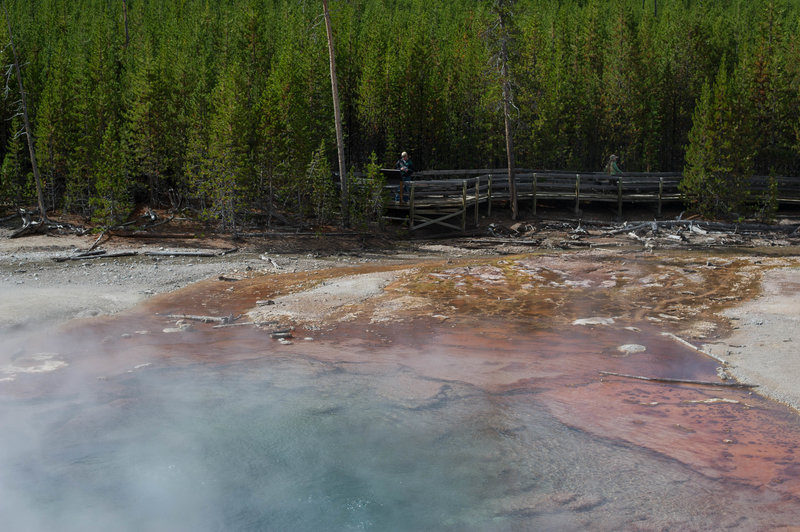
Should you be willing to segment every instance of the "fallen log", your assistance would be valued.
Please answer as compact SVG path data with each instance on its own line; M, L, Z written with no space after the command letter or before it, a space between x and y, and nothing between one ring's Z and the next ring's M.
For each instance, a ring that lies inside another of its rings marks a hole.
M33 235L36 234L41 234L45 233L47 229L47 224L40 222L31 222L18 229L11 233L8 237L10 239Z
M134 256L140 254L136 251L124 251L109 253L103 250L95 250L97 251L82 253L82 254L64 257L53 257L52 260L58 262L81 260L88 260L100 258L114 258L130 256Z
M184 314L178 315L171 314L166 316L167 318L181 320L181 319L185 320L200 321L204 323L210 323L214 322L224 324L228 324L234 322L242 316L234 316L232 315L219 317L215 316L209 316L187 315Z
M236 248L232 248L220 251L147 251L143 252L143 255L152 256L173 256L196 257L210 257L223 256L238 251L239 247Z
M23 223L22 227L12 232L7 238L16 238L33 235L44 234L50 230L54 230L61 234L67 233L82 235L86 233L85 229L81 227L77 227L66 223L59 223L48 220L31 221L30 217L32 213L25 211L21 211L20 215L23 219Z
M469 244L481 243L492 244L506 244L521 245L536 246L541 244L541 239L510 238L494 237L485 237L478 240L473 239L465 240Z
M136 251L121 251L119 252L107 253L102 255L98 255L95 257L111 258L133 256L140 254Z
M84 235L88 232L85 228L66 223L53 223L51 220L47 225L48 230L56 230L60 234L69 234Z
M173 256L196 257L213 257L218 256L218 252L202 251L195 251L191 252L183 251L145 251L142 255L151 256Z
M0 218L0 223L4 223L13 219L20 215L19 213L16 213Z
M94 251L88 251L79 253L71 256L63 257L53 257L54 262L64 262L68 260L78 260L94 258L107 254L105 250L96 250Z
M130 232L122 231L110 231L109 234L113 236L127 238L146 238L169 239L194 239L198 238L196 234L192 233L152 233L145 231L134 231Z
M340 237L348 237L346 236L357 237L374 236L373 234L364 232L281 232L259 232L255 233L235 233L231 236L235 238L259 238L282 237L292 236L307 237L331 237L335 236Z
M254 326L259 327L267 325L272 325L278 323L277 319L272 321L260 322L248 322L232 323L215 325L211 328L217 329L222 328L226 328L244 326Z
M105 250L88 250L88 251L77 253L73 257L81 258L93 256L97 256L106 254L108 252Z
M103 230L100 234L96 240L92 245L87 251L92 252L90 251L94 250L106 234L107 230Z
M659 227L689 226L697 223L696 222L684 220L668 220L664 221L651 221L638 223L634 225L624 225L623 227L611 230L605 232L606 235L615 235L625 233L635 233L644 230L648 230L657 231Z
M659 221L653 221L641 222L631 225L625 225L619 228L607 231L606 235L613 235L630 232L635 232L643 230L651 230L656 231L660 228L667 227L685 226L690 230L697 228L701 230L708 230L729 233L739 233L740 231L755 232L781 232L790 234L794 234L800 227L800 226L784 225L776 225L748 223L735 224L720 222L689 220L663 220Z
M660 383L689 384L721 387L744 388L754 388L759 385L751 384L704 381L685 379L662 378L641 376L603 371L598 372L603 375L634 379Z
M138 255L155 256L175 256L198 257L204 258L209 257L223 256L238 251L238 247L220 251L148 251L140 252L131 250L109 253L104 250L92 250L69 256L63 257L53 257L54 262L62 262L70 260L85 260L97 258L112 258Z

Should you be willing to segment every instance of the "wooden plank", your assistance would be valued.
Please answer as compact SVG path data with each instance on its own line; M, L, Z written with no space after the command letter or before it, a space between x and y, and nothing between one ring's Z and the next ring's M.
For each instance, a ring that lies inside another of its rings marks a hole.
M416 225L412 224L409 229L412 231L436 224L439 225L457 230L461 229L464 232L464 227L445 222L445 221L458 216L463 213L459 212L450 212L442 215L436 218L430 218L426 216L422 216L418 212L415 219L423 221L423 223Z

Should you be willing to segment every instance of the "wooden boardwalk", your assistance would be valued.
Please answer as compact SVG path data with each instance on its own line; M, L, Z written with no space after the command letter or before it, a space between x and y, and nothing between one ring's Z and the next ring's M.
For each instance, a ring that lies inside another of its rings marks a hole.
M492 205L510 200L509 185L506 170L444 170L419 172L414 175L415 179L407 184L404 201L390 202L388 219L406 220L412 232L432 225L466 232L468 217L478 227L480 205L486 205L487 213L491 214ZM612 176L602 173L537 172L521 169L515 176L518 201L530 201L534 216L540 200L554 200L574 202L573 211L579 214L581 202L603 202L615 205L618 217L622 217L623 205L648 203L656 206L657 214L661 215L663 203L683 201L678 185L682 176L676 173L627 173L621 176ZM800 177L780 177L773 180L779 204L800 204ZM756 194L769 191L771 178L757 176L752 179L751 190ZM396 191L399 180L395 171L384 171L392 184L391 189Z

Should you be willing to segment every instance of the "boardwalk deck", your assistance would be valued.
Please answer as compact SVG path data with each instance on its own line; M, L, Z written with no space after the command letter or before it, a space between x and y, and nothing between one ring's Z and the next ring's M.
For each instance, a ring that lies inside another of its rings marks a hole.
M509 201L509 185L506 170L449 170L418 172L409 186L408 202L393 202L389 208L394 214L393 218L407 220L411 232L434 225L465 232L469 213L473 213L475 225L479 225L479 207L485 203L489 215L494 203ZM540 172L520 171L515 176L518 201L531 201L533 215L536 211L540 200L557 200L574 202L574 212L579 213L582 202L602 202L616 204L617 214L621 218L624 204L650 203L655 205L659 216L665 203L682 201L683 197L678 186L682 176L676 173L627 173L622 176L611 176L601 173ZM800 177L783 177L777 178L753 177L750 188L755 195L776 188L778 204L800 204Z

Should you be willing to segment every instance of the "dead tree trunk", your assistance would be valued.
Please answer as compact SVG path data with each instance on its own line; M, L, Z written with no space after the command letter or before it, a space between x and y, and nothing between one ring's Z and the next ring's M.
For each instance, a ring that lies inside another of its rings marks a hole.
M29 149L30 158L37 194L38 206L41 214L42 220L46 222L47 218L42 189L41 181L36 158L34 141L32 131L30 124L26 98L17 53L14 42L10 18L6 7L4 3L4 9L7 21L11 48L13 54L15 71L18 81L21 98L23 121L26 136Z
M328 0L323 0L323 7L329 51L331 81L338 154L341 194L342 226L349 227L349 195L347 175L345 169L345 156L343 134L339 101L337 76L336 75L335 56L332 30L328 5Z
M512 105L512 96L509 66L509 48L510 32L508 17L508 2L497 1L496 7L498 14L500 49L500 62L502 89L504 123L507 157L510 204L513 220L518 219L518 206L515 175L514 146L512 129L510 119L510 109Z
M509 113L511 94L510 83L508 79L508 69L507 60L504 60L503 67L503 99L504 121L507 156L509 191L512 214L512 220L517 220L518 216L518 207L515 174L514 145ZM503 45L504 50L506 45Z

